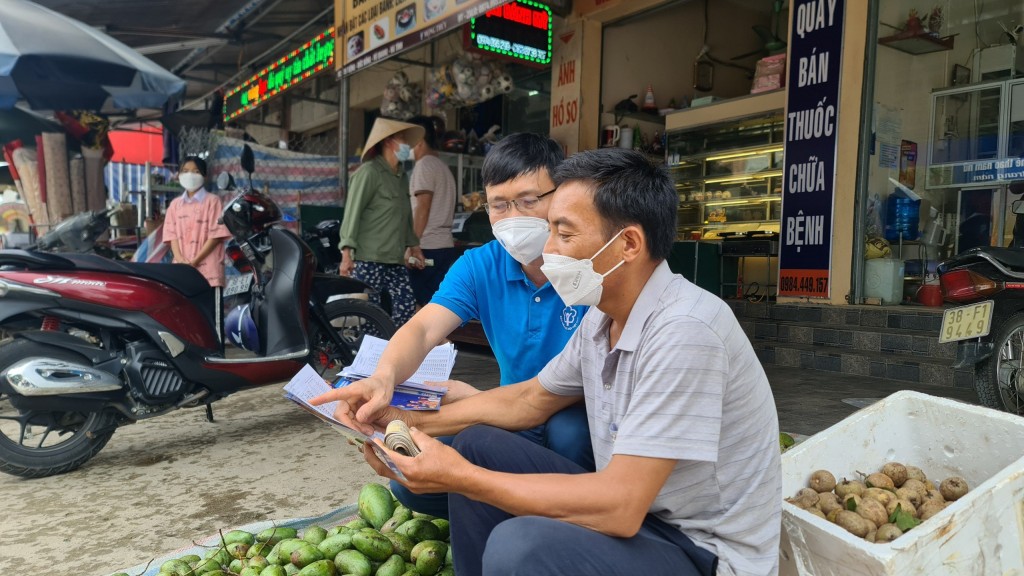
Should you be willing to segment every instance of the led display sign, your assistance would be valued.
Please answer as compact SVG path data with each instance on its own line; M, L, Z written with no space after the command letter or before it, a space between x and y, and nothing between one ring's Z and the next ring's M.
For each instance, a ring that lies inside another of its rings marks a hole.
M543 65L550 64L552 47L552 15L550 7L531 0L517 0L485 12L484 16L472 19L469 27L468 38L469 47L534 64Z
M335 43L334 26L327 30L290 53L274 62L225 95L223 116L225 121L229 121L255 108L275 96L293 87L303 81L324 70L333 69L335 53Z

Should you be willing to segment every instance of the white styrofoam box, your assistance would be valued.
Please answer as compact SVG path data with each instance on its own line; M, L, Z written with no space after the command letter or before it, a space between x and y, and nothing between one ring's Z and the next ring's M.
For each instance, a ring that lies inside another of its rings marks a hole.
M883 305L899 304L902 300L903 294L904 268L903 261L895 258L877 258L867 260L864 279L864 296L881 298Z
M920 467L935 484L954 474L968 481L969 493L891 543L870 543L787 502L783 502L783 529L780 550L780 575L848 576L900 575L1024 575L1024 418L995 410L911 391L900 391L857 412L785 452L782 457L783 496L790 497L806 485L812 471L826 468L838 478L858 479L857 472L877 472L885 462L893 461Z

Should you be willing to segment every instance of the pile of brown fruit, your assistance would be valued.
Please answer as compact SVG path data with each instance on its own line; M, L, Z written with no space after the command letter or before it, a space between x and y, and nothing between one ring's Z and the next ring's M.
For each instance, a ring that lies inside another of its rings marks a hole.
M870 542L882 543L891 542L909 530L933 516L968 492L968 484L962 477L953 476L945 479L937 487L919 467L890 462L884 465L879 472L869 474L857 473L862 479L836 481L835 476L825 469L811 473L807 488L803 488L792 498L786 498L787 502L838 525L849 532Z

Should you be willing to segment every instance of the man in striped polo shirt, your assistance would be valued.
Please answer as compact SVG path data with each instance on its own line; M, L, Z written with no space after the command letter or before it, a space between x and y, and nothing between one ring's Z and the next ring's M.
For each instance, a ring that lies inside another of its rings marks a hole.
M621 149L599 149L571 156L556 171L556 188L548 214L551 233L544 250L544 272L566 305L595 305L562 352L531 380L481 393L431 413L388 410L381 420L400 417L414 427L413 437L423 452L414 459L391 453L412 492L449 492L454 563L460 575L530 574L761 575L777 573L781 510L781 478L777 415L767 378L731 309L717 297L669 271L666 260L675 237L676 192L668 176L639 153ZM585 399L597 470L590 473L568 460L508 431L530 428L581 397ZM366 458L382 476L394 477L367 447ZM429 436L458 433L451 448Z

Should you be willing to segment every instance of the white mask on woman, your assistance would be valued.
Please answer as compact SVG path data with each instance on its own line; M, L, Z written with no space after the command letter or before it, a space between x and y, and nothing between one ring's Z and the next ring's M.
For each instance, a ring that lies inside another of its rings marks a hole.
M189 172L184 172L179 174L179 182L185 190L190 192L198 190L204 185L204 178L202 174Z
M524 265L528 265L541 256L549 233L548 223L544 219L533 217L520 216L504 218L493 225L492 230L496 239L514 259Z
M597 306L600 302L603 290L603 279L621 266L625 261L621 261L604 274L595 273L592 260L596 258L617 238L621 235L622 229L589 259L576 259L568 256L543 253L544 263L541 267L541 271L547 278L556 292L567 306L583 305L592 306Z

